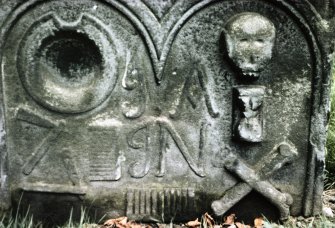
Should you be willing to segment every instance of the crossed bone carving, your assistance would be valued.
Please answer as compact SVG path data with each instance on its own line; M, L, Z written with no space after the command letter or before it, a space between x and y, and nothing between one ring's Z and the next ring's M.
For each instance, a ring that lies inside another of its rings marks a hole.
M265 180L267 178L276 171L282 168L286 164L290 163L297 158L298 153L294 147L287 143L283 142L276 146L274 148L261 162L257 164L255 169L250 168L243 160L239 158L228 148L229 151L224 162L224 166L227 170L240 178L243 182L239 183L230 189L226 191L224 196L220 199L212 202L211 206L215 214L218 216L222 215L253 190L255 190L261 194L277 207L279 211L281 220L287 219L290 213L290 205L294 202L290 194L279 192L269 181Z

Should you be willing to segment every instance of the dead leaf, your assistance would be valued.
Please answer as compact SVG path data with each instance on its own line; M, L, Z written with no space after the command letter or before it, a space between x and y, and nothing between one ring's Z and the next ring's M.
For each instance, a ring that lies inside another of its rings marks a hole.
M206 223L207 226L212 227L214 226L214 219L206 212L203 216L203 223Z
M264 226L264 221L262 217L259 217L255 219L254 222L254 227L257 228L263 228Z
M121 217L119 221L117 222L122 225L126 225L127 223L128 218L126 217Z
M103 226L104 227L109 227L124 228L128 228L127 222L128 218L126 217L121 217L114 219L110 219L105 222Z
M133 222L129 222L128 225L129 228L142 228L147 227L140 224Z
M187 222L185 225L185 226L195 228L196 227L200 227L201 223L198 221L198 217L196 220Z
M224 221L223 225L234 225L236 217L235 218L235 214L232 214L228 216L224 219Z

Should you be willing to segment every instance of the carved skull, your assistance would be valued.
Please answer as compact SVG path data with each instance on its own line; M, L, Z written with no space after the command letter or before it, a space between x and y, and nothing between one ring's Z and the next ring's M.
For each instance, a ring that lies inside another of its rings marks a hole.
M233 62L242 72L244 76L254 77L258 77L260 72L272 57L272 50L274 45L275 35L275 28L272 22L258 13L247 12L245 13L239 14L231 18L225 26L225 38L229 56Z

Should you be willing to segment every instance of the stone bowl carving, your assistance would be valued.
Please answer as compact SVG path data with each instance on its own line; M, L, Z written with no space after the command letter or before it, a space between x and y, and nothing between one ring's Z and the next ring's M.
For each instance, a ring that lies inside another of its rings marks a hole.
M93 109L106 100L114 88L116 75L117 61L114 47L107 30L100 23L97 19L83 13L76 22L66 22L51 13L41 18L31 26L21 43L18 55L18 69L21 80L28 94L39 104L51 110L63 113L81 113Z

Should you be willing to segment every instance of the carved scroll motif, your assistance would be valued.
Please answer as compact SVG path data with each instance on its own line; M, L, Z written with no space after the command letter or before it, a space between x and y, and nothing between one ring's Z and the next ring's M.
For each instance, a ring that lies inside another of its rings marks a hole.
M182 146L183 142L178 140L178 141L174 141L177 143L179 141L180 144L177 144L179 150L183 153L181 150L183 149L185 154L189 158L191 163L195 168L197 165L197 170L202 171L200 170L204 170L204 151L205 137L207 129L207 123L203 122L201 124L199 140L199 146L198 161L196 165L192 161L191 157L188 155L187 148ZM164 176L166 171L165 167L166 167L167 139L169 131L166 130L163 125L160 125L160 152L159 169L156 175L158 177L162 177ZM172 139L176 140L179 137L176 131L170 136L177 137ZM199 173L198 176L205 175L206 174Z
M263 127L262 108L265 92L265 87L261 86L243 86L239 87L234 87L234 99L238 105L235 105L234 115L233 134L236 138L243 141L252 142L260 142L264 139L263 131Z
M160 124L160 143L159 141L160 147L160 152L159 165L159 169L156 174L157 177L162 177L165 175L166 169L166 162L167 144L167 137L168 135L166 129L164 129Z
M148 93L146 89L143 73L142 73L140 68L141 64L134 62L134 58L130 52L128 52L126 58L126 65L124 74L122 80L122 87L126 90L132 93L132 98L122 103L123 114L126 118L133 119L140 117L145 111L148 100Z
M206 175L204 171L203 167L199 166L198 164L190 153L187 146L182 138L171 123L167 121L163 121L159 123L165 128L172 138L188 164L195 174L201 177L205 177Z
M139 149L144 148L146 154L142 154L138 160L131 163L129 168L128 171L130 175L131 176L135 178L141 178L147 175L149 171L150 167L150 160L146 159L149 157L146 153L150 151L149 147L150 143L150 135L149 137L151 127L149 123L148 125L142 126L141 127L136 129L130 133L127 137L128 145L134 149ZM135 136L143 132L144 130L144 142L137 142L134 140Z

